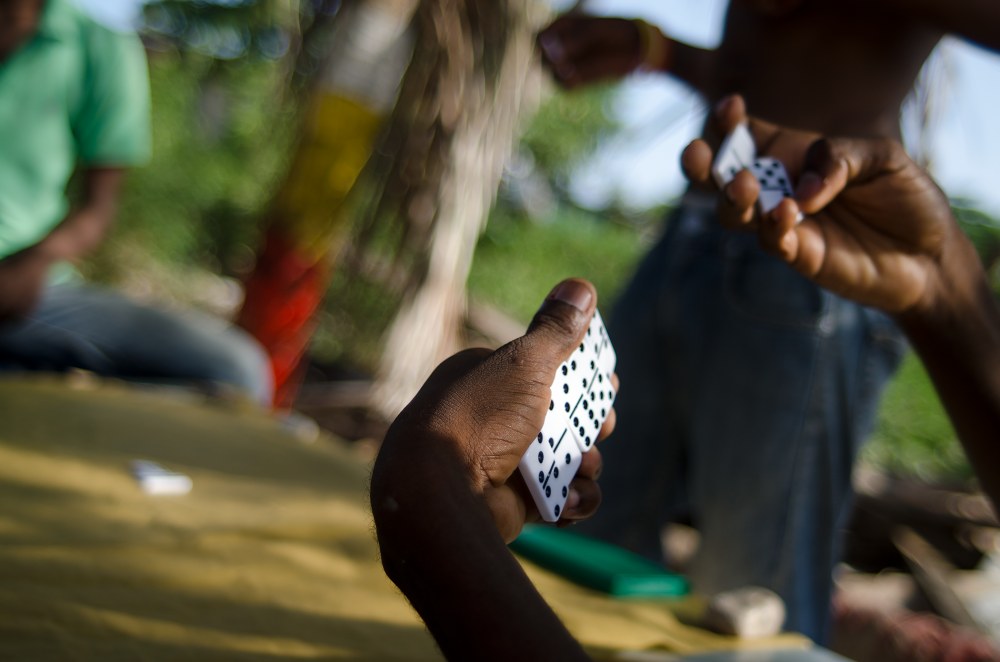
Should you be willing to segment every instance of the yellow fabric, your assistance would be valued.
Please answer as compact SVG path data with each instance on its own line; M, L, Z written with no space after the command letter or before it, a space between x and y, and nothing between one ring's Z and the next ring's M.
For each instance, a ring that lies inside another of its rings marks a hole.
M246 406L138 391L109 384L74 389L61 379L0 379L0 617L0 659L144 659L261 659L440 660L440 653L407 602L386 579L377 558L366 498L368 465L343 444L329 438L307 445L286 434L270 417ZM617 651L654 648L684 652L728 648L734 641L679 624L673 614L678 605L615 601L572 585L535 567L527 570L568 626L599 658L612 659ZM193 490L185 496L147 496L128 472L133 459L148 459L192 477ZM757 644L804 647L801 638L785 637Z
M334 94L319 92L314 97L306 114L300 141L294 153L287 177L277 194L273 210L276 221L282 223L300 251L318 261L336 247L346 229L344 203L370 155L382 121L381 115L355 100Z

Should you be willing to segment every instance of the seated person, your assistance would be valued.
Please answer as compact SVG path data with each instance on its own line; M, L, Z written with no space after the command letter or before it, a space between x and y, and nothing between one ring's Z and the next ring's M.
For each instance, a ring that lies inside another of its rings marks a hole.
M571 280L558 285L543 304L525 335L493 352L472 349L444 361L390 428L375 464L370 495L384 569L417 610L449 660L584 660L588 657L533 586L505 545L537 514L516 467L543 421L554 371L584 334L597 297L587 282ZM844 296L884 309L898 320L926 364L989 498L1000 504L1000 447L994 436L1000 425L1000 312L973 247L956 224L944 194L894 141L821 139L816 134L786 130L752 119L749 124L758 144L768 144L768 154L781 159L799 183L795 202L788 199L764 219L755 214L757 182L743 173L726 186L721 218L730 226L757 229L761 243L806 276ZM599 503L600 456L592 451L579 471L562 523L588 517ZM692 181L708 183L712 149L698 140L686 149L681 161ZM715 121L724 133L746 118L741 98L731 98L720 105ZM612 415L601 432L606 436L615 425ZM795 225L799 208L809 216Z
M75 367L110 376L148 380L208 382L228 385L263 404L271 404L271 372L264 352L244 333L209 317L173 314L136 304L119 295L82 284L70 265L98 247L113 219L125 168L145 161L149 151L149 87L143 47L135 35L122 34L97 24L64 0L1 0L0 5L0 153L0 370L63 371ZM66 190L75 169L79 176L79 200L71 205Z

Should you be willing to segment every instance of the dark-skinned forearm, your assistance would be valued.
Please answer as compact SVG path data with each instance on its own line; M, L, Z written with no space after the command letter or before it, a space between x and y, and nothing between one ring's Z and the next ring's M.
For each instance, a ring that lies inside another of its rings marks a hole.
M398 454L383 451L372 475L372 505L384 567L389 577L397 584L426 623L448 660L585 660L586 655L532 585L498 533L482 497L476 494L465 478L467 470L453 453L432 451L446 447L440 442L412 439L394 441L428 450Z
M983 276L974 253L967 257L978 271L972 283L965 287L956 287L942 303L926 313L906 314L899 317L899 321L928 372L985 492L993 502L995 511L1000 512L1000 371L1000 307Z
M124 174L124 170L117 168L90 168L83 172L82 199L66 217L38 246L38 250L45 254L51 261L76 261L95 250L101 243L113 223L117 210L118 197Z
M662 72L673 76L687 85L704 97L708 95L709 85L712 73L711 69L715 51L698 48L673 39L668 38L668 56L665 60L665 65Z

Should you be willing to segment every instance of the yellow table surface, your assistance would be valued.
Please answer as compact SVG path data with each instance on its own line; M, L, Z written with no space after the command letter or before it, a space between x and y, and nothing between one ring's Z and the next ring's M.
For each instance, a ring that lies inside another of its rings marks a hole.
M0 379L0 659L255 659L441 660L441 656L416 614L381 571L367 501L368 464L346 445L326 436L310 445L296 440L267 415L245 405L138 390L110 383L85 382L85 388L54 378ZM676 614L691 604L613 600L526 564L529 574L569 628L598 658L615 659L620 651L647 650L700 652L730 648L739 642L679 623ZM150 496L141 491L128 466L135 459L148 459L191 477L194 489L184 496ZM806 647L808 642L793 635L749 643L755 647Z

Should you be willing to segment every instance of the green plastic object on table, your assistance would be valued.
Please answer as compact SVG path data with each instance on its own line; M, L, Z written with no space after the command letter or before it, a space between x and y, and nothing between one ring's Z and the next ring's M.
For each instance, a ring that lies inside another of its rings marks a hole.
M679 597L689 594L688 581L681 575L674 573L647 559L617 546L556 528L539 525L526 525L518 538L510 544L510 549L526 559L577 584L619 597Z

